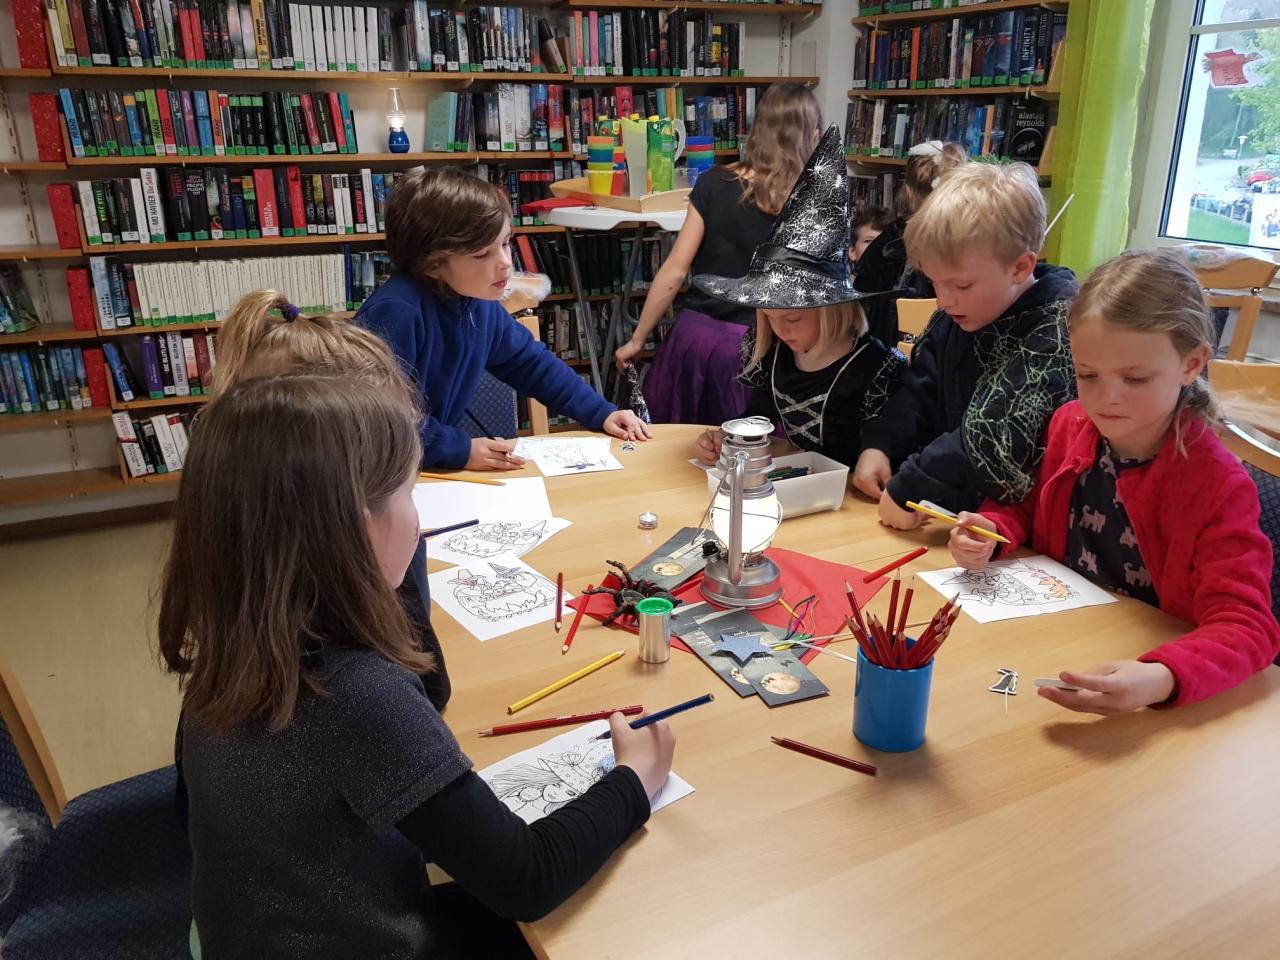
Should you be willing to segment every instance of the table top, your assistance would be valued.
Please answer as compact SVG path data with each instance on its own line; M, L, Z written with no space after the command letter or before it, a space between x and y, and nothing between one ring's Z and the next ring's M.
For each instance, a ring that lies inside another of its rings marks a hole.
M548 224L562 226L573 229L606 231L624 224L644 223L656 225L664 231L677 232L683 227L687 214L687 207L674 211L655 211L642 213L603 206L567 207L554 208L545 214L544 219Z
M1270 670L1209 701L1174 711L1149 710L1109 720L1068 712L1035 696L1032 678L1139 654L1185 629L1177 621L1138 601L1122 598L1114 604L982 626L962 614L935 665L926 743L912 754L879 754L851 736L854 665L820 655L809 666L830 688L830 696L770 710L758 698L738 699L694 656L675 651L665 666L638 662L635 637L585 619L568 657L550 624L480 643L438 610L433 621L445 647L455 694L444 716L478 769L549 738L561 729L481 739L476 731L507 720L504 706L616 648L628 652L622 660L549 697L516 720L631 703L657 709L711 691L716 701L672 720L677 739L674 768L697 792L658 812L578 894L524 932L539 956L553 958L883 957L984 958L1008 952L1043 957L1274 956L1275 915L1280 899L1280 829L1275 812L1280 771L1267 744L1280 728L1279 671ZM547 479L551 508L574 524L523 558L548 578L561 571L574 594L601 577L605 558L635 563L685 525L697 525L706 501L704 474L686 462L699 427L659 425L654 439L618 456L625 470ZM879 526L873 505L850 494L841 510L786 520L774 544L869 570L921 544L933 548L903 572L952 566L941 526L900 533ZM878 765L879 777L868 777L776 747L769 736L787 736ZM1007 703L987 690L1002 666L1020 671L1020 692ZM920 583L915 610L931 611L942 599ZM639 531L635 517L647 509L660 515L658 530ZM889 592L883 589L869 607L883 615Z

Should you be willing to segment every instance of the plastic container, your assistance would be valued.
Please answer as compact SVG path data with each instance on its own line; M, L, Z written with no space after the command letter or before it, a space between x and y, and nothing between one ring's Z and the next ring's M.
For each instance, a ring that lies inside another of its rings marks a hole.
M868 746L886 752L907 752L918 748L924 743L934 659L930 659L925 665L911 670L890 669L870 663L859 647L853 721L853 732L856 738ZM908 646L914 646L914 640L908 639Z
M845 495L849 470L847 466L815 452L803 451L773 459L773 470L790 466L809 467L809 475L774 481L775 492L782 507L784 520L812 513L840 509ZM717 469L707 470L708 492L714 496L722 475Z

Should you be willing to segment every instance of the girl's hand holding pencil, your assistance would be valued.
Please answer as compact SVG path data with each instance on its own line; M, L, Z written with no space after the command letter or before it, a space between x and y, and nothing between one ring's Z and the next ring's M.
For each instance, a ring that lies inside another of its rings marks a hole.
M630 725L628 718L618 711L609 718L610 731L617 765L629 767L640 780L648 797L652 799L665 783L671 768L675 744L674 732L666 721L659 721L634 729Z
M522 468L525 464L524 459L513 454L517 441L508 439L476 438L471 440L471 452L464 469L469 470L513 470Z
M958 514L956 524L950 532L949 547L952 555L957 564L968 570L977 571L982 570L990 560L998 543L989 537L974 532L971 528L984 529L995 532L996 528L994 523L981 514L963 511Z

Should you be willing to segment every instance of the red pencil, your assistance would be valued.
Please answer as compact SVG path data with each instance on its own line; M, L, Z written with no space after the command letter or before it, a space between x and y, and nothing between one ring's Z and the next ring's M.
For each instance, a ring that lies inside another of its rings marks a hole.
M606 719L616 712L628 716L636 715L643 712L643 706L634 705L608 709L590 713L561 716L495 726L478 732L479 736L494 736L535 730L564 725L587 722L600 719Z
M899 638L899 642L905 643L905 631L908 617L908 613L911 605L914 591L914 575L907 589L895 631Z
M886 622L886 627L891 643L896 643L895 629L898 599L901 587L900 572L895 572L895 576L891 586L891 593Z
M877 776L877 769L874 765L844 757L834 753L787 738L770 737L775 744L805 755L871 776Z
M844 583L848 600L854 619L862 630L864 634L867 633L867 628L860 609L853 589L846 579Z
M563 595L564 576L562 572L557 574L556 587L556 601L554 627L556 633L560 632L562 625L562 617Z
M884 576L928 552L928 547L920 547L913 551L875 571L865 575L863 579L863 583L869 583L878 578Z
M562 655L566 654L570 648L589 601L589 592L595 587L590 583L580 598L580 605L577 609L576 614L562 646Z

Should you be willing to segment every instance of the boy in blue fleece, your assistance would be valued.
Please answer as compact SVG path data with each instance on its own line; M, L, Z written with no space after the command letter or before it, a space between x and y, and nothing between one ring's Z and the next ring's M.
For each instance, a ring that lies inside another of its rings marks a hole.
M512 270L510 247L512 213L506 196L499 188L456 168L412 172L398 181L389 198L386 218L387 250L397 272L364 303L355 320L381 336L416 380L428 404L421 426L424 466L476 470L517 469L525 462L513 455L514 439L473 439L460 427L485 369L515 389L544 403L552 413L565 413L589 428L630 440L648 439L648 428L630 411L619 410L585 384L570 369L510 316L499 302Z

